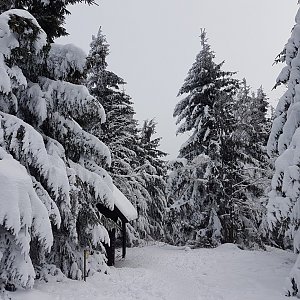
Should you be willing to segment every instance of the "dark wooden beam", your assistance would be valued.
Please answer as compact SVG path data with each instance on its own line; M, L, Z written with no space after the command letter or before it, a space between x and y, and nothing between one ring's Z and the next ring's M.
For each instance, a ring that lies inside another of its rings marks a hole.
M128 222L128 220L127 219L115 205L114 210L111 210L104 206L103 204L99 203L96 206L100 213L104 215L105 217L109 218L115 222L117 222L118 218L122 221L124 222Z
M122 258L125 258L126 254L126 222L123 221L122 224Z

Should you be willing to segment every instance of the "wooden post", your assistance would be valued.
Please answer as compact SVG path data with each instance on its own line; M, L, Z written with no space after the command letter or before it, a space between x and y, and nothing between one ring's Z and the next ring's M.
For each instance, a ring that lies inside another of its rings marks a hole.
M114 227L110 232L109 230L110 245L111 246L107 248L107 253L108 263L107 261L108 266L113 266L115 263L115 239L116 241L115 234L116 230Z
M122 225L122 258L125 258L126 254L126 224L123 220Z
M83 278L85 282L86 280L87 275L86 272L87 274L86 269L86 265L88 254L88 250L84 250L83 257L84 255L83 259L84 257L83 266Z

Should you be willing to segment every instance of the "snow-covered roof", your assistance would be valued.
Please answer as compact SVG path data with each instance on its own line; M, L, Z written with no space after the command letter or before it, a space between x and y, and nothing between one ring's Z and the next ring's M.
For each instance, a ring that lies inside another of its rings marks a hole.
M131 203L119 189L114 185L113 196L115 201L115 205L120 211L129 222L138 218L138 214L137 211Z

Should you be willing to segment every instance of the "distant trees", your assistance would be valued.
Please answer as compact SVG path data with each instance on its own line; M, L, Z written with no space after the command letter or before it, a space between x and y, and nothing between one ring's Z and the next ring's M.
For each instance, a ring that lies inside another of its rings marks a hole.
M137 169L137 173L149 195L147 198L147 208L145 212L148 218L150 232L149 233L150 237L155 240L164 240L164 226L166 206L166 177L167 175L166 162L162 159L167 155L159 149L161 138L155 138L154 136L156 132L156 124L154 120L145 120L139 134L139 148L138 155L139 165Z
M254 140L255 130L250 123L262 108L252 102L259 97L251 96L251 101L242 96L245 93L237 80L232 78L233 72L226 72L222 70L223 63L218 64L214 62L215 55L207 41L206 32L202 30L201 37L202 49L198 55L179 93L186 96L180 100L175 109L174 114L180 124L178 133L189 132L190 136L180 149L179 159L171 163L172 171L169 178L169 209L168 230L170 231L171 241L178 244L187 242L201 246L213 246L225 242L235 242L247 247L261 244L258 232L261 210L258 199L263 193L262 189L254 192L255 187L259 188L258 175L262 170L259 162L267 159L262 148L258 146L261 156L258 161L248 148ZM261 113L266 122L266 106ZM261 101L266 101L264 96Z

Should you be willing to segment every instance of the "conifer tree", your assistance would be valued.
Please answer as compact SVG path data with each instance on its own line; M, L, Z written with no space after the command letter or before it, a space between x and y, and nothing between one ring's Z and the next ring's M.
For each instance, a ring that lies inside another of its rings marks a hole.
M176 196L171 207L170 213L171 219L177 219L177 228L181 237L177 242L184 243L189 240L200 245L215 245L224 240L230 240L229 233L224 228L225 220L219 219L230 214L226 211L226 203L223 181L224 166L223 159L228 159L225 154L231 154L232 150L224 147L225 140L230 134L232 126L232 117L230 108L232 101L232 96L238 84L237 80L232 78L233 73L221 70L223 63L218 64L214 62L215 55L207 41L206 32L202 29L201 36L201 43L202 49L198 55L178 95L186 95L176 106L174 113L178 124L181 123L177 133L190 132L190 137L180 150L179 158L185 159L183 165L170 176L170 199L174 198L174 191ZM169 223L169 228L174 226Z
M282 52L277 59L278 62L285 62L285 66L282 70L277 79L275 87L284 84L288 88L280 99L276 108L275 114L270 136L268 142L268 153L274 162L275 166L271 187L272 189L269 194L268 211L268 221L270 230L274 241L280 246L284 248L294 248L295 253L299 253L300 246L299 221L299 194L300 188L299 183L300 179L299 164L300 150L299 152L300 131L299 126L300 122L299 105L300 94L299 85L300 78L299 73L299 65L300 11L297 12L296 19L296 23L293 29L290 37ZM290 274L288 283L286 287L286 294L290 296L299 296L300 285L299 268L300 262L299 256Z
M236 97L236 104L234 108L234 112L236 120L235 130L233 134L234 140L238 141L238 146L235 154L237 165L235 172L239 173L241 177L239 181L235 182L235 186L236 190L240 190L239 197L244 200L238 205L243 209L243 217L247 224L245 228L247 236L243 239L248 243L256 243L261 244L262 222L264 208L262 205L262 198L265 197L265 190L267 190L270 179L270 170L271 166L266 151L267 138L270 128L270 118L267 117L267 110L268 104L266 96L261 86L256 93L252 92L245 79L243 79Z
M92 260L91 271L105 269L105 260L102 252L103 242L109 243L108 235L96 208L96 203L101 203L112 210L114 203L112 192L113 188L111 178L105 170L110 164L110 153L107 147L96 137L84 130L91 124L105 121L104 110L100 103L90 95L85 87L77 84L83 78L85 63L85 55L80 49L71 45L64 46L55 44L49 44L49 38L33 16L24 10L13 9L1 14L0 21L2 32L0 39L0 68L1 72L0 87L0 136L1 164L9 164L22 174L27 190L14 201L27 201L28 205L19 207L19 214L27 216L17 224L18 215L9 213L12 208L5 206L5 198L0 199L1 212L7 217L1 219L0 257L1 279L26 287L32 287L34 276L32 264L42 277L45 270L52 271L48 264L54 264L71 278L81 278L82 248L91 247L99 251ZM6 181L18 186L21 177L6 179L6 174L0 173ZM23 258L28 268L24 267ZM53 224L51 232L50 220ZM47 253L53 243L51 251Z
M178 132L190 132L190 137L180 150L179 159L171 163L172 171L169 178L169 197L170 209L167 227L171 234L168 235L171 241L177 243L191 243L201 246L212 246L225 242L234 242L246 247L250 247L256 244L261 245L258 231L260 212L257 198L261 191L254 196L254 190L257 184L255 175L252 179L249 170L255 160L251 152L246 154L246 144L250 145L250 140L254 137L249 128L253 116L247 112L253 100L250 96L248 87L244 83L244 91L240 91L240 96L236 95L239 85L238 81L232 78L233 73L221 71L222 65L214 62L214 54L207 42L205 31L202 31L201 38L202 49L198 55L195 62L190 70L183 86L178 95L187 94L176 106L174 116L178 116L177 123L181 122ZM175 240L171 233L175 233Z
M137 137L137 122L134 118L134 111L130 97L120 90L120 86L125 84L124 80L119 77L115 74L107 69L107 64L106 59L109 52L109 46L100 26L97 37L93 36L90 51L87 60L87 69L88 75L87 86L92 95L96 97L105 109L106 113L106 121L104 124L100 123L94 125L90 130L96 135L100 137L110 147L112 154L112 160L111 173L115 175L125 175L132 172L131 165L136 153L132 147L136 143Z
M139 166L137 169L137 176L142 179L142 186L148 191L150 198L146 197L147 203L147 208L145 212L149 224L150 230L149 235L155 240L162 240L164 237L164 226L166 207L166 168L165 163L162 159L167 154L158 149L161 138L152 138L156 132L156 124L153 118L152 120L145 120L140 132L139 147L140 151L138 153Z
M133 104L130 98L125 92L120 90L121 86L125 84L124 80L119 77L115 74L107 69L108 66L106 60L109 50L109 46L100 28L98 32L97 37L93 37L89 54L87 61L87 68L88 76L87 85L90 91L100 102L103 106L106 112L107 120L105 124L97 124L89 130L99 137L107 144L111 151L112 155L112 163L109 170L115 184L127 197L138 210L139 216L138 220L134 221L132 226L128 224L128 234L130 243L138 243L144 239L151 239L162 238L163 232L161 223L163 216L164 199L163 162L158 158L164 154L157 149L160 139L156 139L152 140L152 136L155 132L155 125L154 121L146 122L142 130L138 129L137 121L134 118L134 113ZM154 163L156 166L150 166L150 161ZM158 186L154 187L154 183Z
M215 55L207 41L206 32L202 29L201 36L201 43L202 49L198 55L192 67L189 71L186 79L177 96L188 94L175 106L174 117L177 117L177 124L181 123L176 134L192 131L191 137L187 141L180 150L180 157L184 157L191 161L195 157L200 154L208 151L208 147L210 143L210 138L214 133L213 129L214 107L216 100L219 96L221 91L225 94L231 94L237 85L237 81L232 78L233 72L226 72L221 69L224 63L216 64L214 61Z

